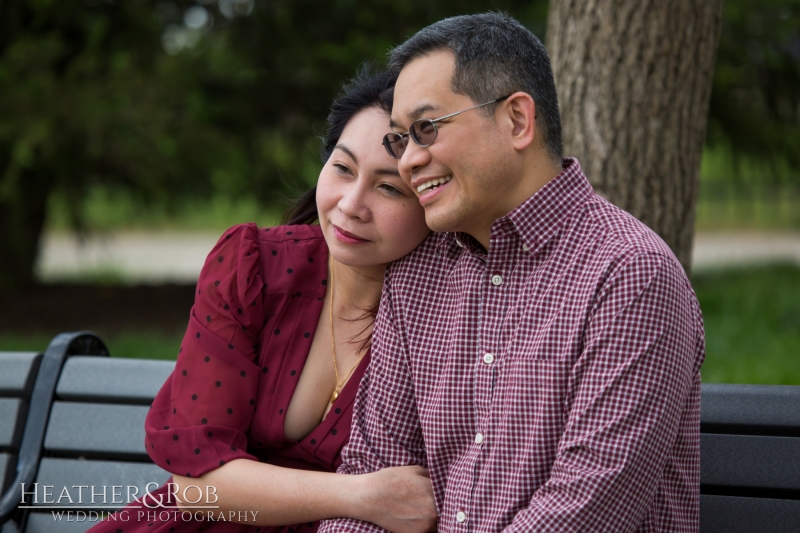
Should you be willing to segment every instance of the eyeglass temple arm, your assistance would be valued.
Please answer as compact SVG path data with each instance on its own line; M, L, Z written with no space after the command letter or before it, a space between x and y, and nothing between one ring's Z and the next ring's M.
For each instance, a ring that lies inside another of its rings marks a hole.
M494 100L477 105L470 108L446 115L430 121L432 123L436 123L441 121L452 117L457 115L483 106L488 105L499 102L506 99L512 95L506 95L506 96L498 98Z

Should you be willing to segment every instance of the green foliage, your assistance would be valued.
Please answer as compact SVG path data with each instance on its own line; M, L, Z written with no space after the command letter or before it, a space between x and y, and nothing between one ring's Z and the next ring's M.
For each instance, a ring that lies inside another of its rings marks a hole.
M761 177L764 181L783 182L787 179L800 184L800 52L800 0L727 0L724 9L724 18L711 97L709 128L709 144L726 148L730 153L731 161L754 163L762 168ZM790 168L790 174L781 170L781 166ZM742 175L734 170L732 178Z
M800 366L797 361L800 350L800 268L793 265L764 267L695 274L692 281L703 312L706 335L707 357L702 369L703 381L708 382L780 384L800 385Z
M317 154L328 106L341 85L367 59L382 64L388 49L422 27L448 16L494 9L508 11L544 39L547 0L388 1L384 0L198 0L62 1L0 0L0 248L16 251L0 272L0 286L29 280L49 197L57 196L72 227L86 227L89 192L104 187L110 196L127 196L136 207L155 206L155 211L176 214L189 202L203 203L219 197L231 203L245 199L262 207L278 204L287 192L313 185L320 167ZM800 31L800 0L727 0L711 103L710 144L730 152L731 161L767 166L761 176L777 181L800 182Z

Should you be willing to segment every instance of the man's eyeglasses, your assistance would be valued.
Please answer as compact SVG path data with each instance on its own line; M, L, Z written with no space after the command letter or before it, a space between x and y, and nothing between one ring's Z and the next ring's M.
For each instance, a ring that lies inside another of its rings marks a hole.
M408 143L409 136L419 147L426 147L431 145L436 139L438 135L438 130L437 123L468 111L507 99L510 95L509 95L460 111L435 119L421 119L416 121L411 124L408 132L402 134L393 132L386 134L383 139L383 145L390 156L395 159L400 159L402 156Z

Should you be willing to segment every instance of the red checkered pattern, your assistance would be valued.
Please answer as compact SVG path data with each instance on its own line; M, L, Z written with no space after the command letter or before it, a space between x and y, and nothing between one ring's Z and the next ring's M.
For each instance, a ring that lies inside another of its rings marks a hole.
M358 474L390 466L417 464L429 467L443 532L600 532L697 532L699 527L699 477L700 367L705 355L701 313L692 288L678 261L660 238L640 222L595 194L575 159L565 159L564 172L511 213L493 223L488 254L467 234L436 234L413 253L390 267L374 332L372 359L357 397L350 443L345 449L339 473ZM319 532L380 531L376 526L351 520L326 521Z

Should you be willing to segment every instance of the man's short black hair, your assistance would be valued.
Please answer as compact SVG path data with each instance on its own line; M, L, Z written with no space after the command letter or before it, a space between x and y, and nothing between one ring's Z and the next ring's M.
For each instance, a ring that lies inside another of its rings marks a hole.
M536 105L537 124L543 135L544 144L553 159L560 162L563 151L561 136L561 124L556 90L549 57L544 46L536 36L511 16L503 13L490 12L481 14L460 16L444 19L425 28L391 51L389 69L396 74L412 60L439 50L449 50L455 55L455 72L451 82L454 93L468 95L477 105L519 91L529 93ZM481 109L488 115L494 112L495 106L487 106Z

